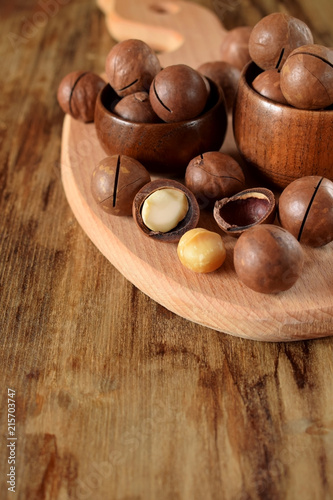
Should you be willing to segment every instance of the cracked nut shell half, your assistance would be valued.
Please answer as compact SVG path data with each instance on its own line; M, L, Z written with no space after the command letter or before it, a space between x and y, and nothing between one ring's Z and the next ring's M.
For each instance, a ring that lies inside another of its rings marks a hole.
M132 213L134 220L141 231L147 236L156 240L172 243L178 242L182 235L186 232L196 227L199 221L200 211L196 198L190 190L180 182L168 179L158 179L152 181L144 186L136 195L133 202ZM179 222L175 228L167 232L154 231L148 228L143 221L142 212L143 205L147 198L154 193L154 192L165 188L178 190L185 194L188 202L188 210L185 217Z
M276 202L275 197L272 191L266 188L253 188L242 191L229 198L223 198L215 203L213 212L214 218L220 228L225 232L232 236L237 237L248 229L256 225L264 223L269 224L273 223L276 215Z

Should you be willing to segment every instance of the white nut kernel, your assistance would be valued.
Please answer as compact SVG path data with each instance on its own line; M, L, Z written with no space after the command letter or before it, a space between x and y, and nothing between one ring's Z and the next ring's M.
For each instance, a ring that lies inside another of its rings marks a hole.
M150 230L165 233L175 228L181 220L183 220L187 213L189 208L187 197L183 192L177 189L169 188L163 188L155 191L144 201L141 212L143 222Z
M212 232L202 228L195 228L185 233L181 238L178 244L177 251L178 256L182 264L189 269L198 273L208 273L216 270L224 263L226 256L226 250L221 237L218 233Z

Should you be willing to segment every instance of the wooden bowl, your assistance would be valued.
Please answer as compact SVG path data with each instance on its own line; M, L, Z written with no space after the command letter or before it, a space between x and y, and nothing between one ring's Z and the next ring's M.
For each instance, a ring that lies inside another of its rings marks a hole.
M121 118L110 111L111 103L118 97L108 83L101 91L97 100L95 114L95 125L98 138L103 149L108 155L123 154L137 159L152 173L176 175L182 176L190 160L196 156L208 151L219 150L223 143L227 127L227 117L224 97L220 88L213 82L209 80L211 91L205 110L200 116L194 119L175 123L136 123Z
M276 103L260 95L251 87L251 83L261 71L252 61L244 68L240 80L233 113L233 127L236 144L243 158L264 181L282 189L294 180L300 177L310 175L319 175L333 180L332 142L333 143L333 109L311 111L298 109L287 105Z

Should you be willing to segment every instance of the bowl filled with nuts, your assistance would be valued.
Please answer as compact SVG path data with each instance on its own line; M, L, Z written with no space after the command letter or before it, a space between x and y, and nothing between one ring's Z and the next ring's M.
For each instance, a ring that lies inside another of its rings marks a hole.
M313 39L309 29L303 22L285 14L275 13L265 17L253 28L249 42L249 48L252 60L243 70L240 80L234 108L233 123L235 140L240 153L249 165L268 183L283 188L296 179L303 176L316 175L333 179L333 164L331 154L331 147L333 136L333 50L313 43Z
M175 64L162 69L155 54L144 42L137 40L127 40L117 44L110 52L106 60L106 73L108 82L97 97L95 113L95 125L98 138L103 149L108 155L121 154L134 158L142 163L149 171L159 174L183 175L188 162L195 156L210 150L219 150L223 143L227 127L227 117L226 106L223 92L217 84L202 75L196 70L185 64Z

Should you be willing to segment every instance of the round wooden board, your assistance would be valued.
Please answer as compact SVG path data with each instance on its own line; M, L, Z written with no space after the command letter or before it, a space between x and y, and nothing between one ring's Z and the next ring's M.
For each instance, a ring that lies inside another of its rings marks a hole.
M93 124L85 125L66 116L64 123L62 145L62 179L67 198L76 218L89 237L110 262L130 281L147 295L178 315L211 328L246 338L269 341L286 341L323 337L333 334L333 307L332 294L333 272L332 245L317 249L305 248L305 263L303 275L290 290L274 296L259 294L247 288L238 280L233 267L233 256L234 238L223 235L227 250L227 258L222 268L212 274L198 275L184 268L178 260L176 251L177 245L158 242L150 239L141 233L131 217L120 218L107 215L95 204L90 191L90 179L93 168L105 155L99 144ZM219 230L210 212L203 211L199 225L215 231Z

